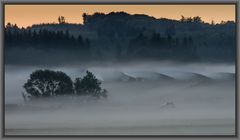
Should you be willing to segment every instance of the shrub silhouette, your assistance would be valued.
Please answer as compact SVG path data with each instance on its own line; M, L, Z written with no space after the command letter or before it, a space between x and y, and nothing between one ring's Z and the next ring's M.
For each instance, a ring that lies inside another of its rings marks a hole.
M102 97L106 98L107 96L107 90L101 88L101 81L96 78L91 72L87 71L86 74L86 76L81 79L82 78L76 78L74 85L76 94L78 95L91 96L99 98Z
M45 97L63 95L69 95L74 93L73 87L73 83L70 77L68 76L64 73L59 71L43 70L37 70L30 75L30 79L26 80L28 81L23 86L27 93L28 94L33 98L36 97Z

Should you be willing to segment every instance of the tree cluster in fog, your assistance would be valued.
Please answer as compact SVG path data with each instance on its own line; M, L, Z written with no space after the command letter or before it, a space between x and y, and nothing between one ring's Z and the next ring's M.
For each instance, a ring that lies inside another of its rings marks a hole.
M90 96L99 99L102 97L105 98L107 97L107 90L101 88L101 83L91 72L87 71L85 76L82 78L76 78L75 82L72 81L70 77L63 72L59 71L43 70L37 70L30 74L30 79L28 79L26 83L23 86L26 92L27 93L23 93L24 100L33 99L37 99L47 97L52 97L68 95Z
M40 24L25 28L19 28L15 25L7 24L5 31L6 63L31 63L30 58L36 63L41 62L46 63L50 63L50 61L61 62L88 60L120 60L118 61L131 60L148 59L161 60L194 61L216 61L232 62L235 60L236 36L235 22L231 21L222 22L218 24L213 23L205 23L199 16L191 17L183 17L179 20L174 20L163 18L158 19L145 15L137 14L133 15L123 12L112 12L108 14L96 13L90 15L83 13L83 24L74 24L66 23L66 19L61 16L58 19L59 24L53 23ZM40 55L50 60L46 62L41 58L33 57L32 56ZM49 50L52 50L56 56L52 56ZM62 55L69 56L63 58ZM18 59L12 59L13 56Z

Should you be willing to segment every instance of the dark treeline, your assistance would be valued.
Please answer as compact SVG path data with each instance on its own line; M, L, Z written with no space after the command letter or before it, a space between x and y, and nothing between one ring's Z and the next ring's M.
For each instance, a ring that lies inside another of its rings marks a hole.
M9 23L6 27L5 30L5 41L6 45L10 47L14 47L16 44L20 46L37 48L46 49L50 49L48 48L55 49L77 49L88 50L89 52L89 45L90 47L89 40L87 39L83 39L81 35L80 35L76 38L72 35L71 35L67 29L66 32L60 31L50 31L46 29L43 29L38 31L22 28L21 29L16 26L18 25L13 25Z
M128 54L130 56L136 57L135 56L150 58L155 58L168 59L166 58L175 59L183 59L187 60L188 59L195 60L199 59L197 57L196 47L194 46L194 42L191 36L185 36L182 38L174 37L174 38L170 35L165 36L161 36L161 34L157 33L155 33L151 35L151 37L144 36L143 34L140 34L135 38L131 40L130 39Z
M61 16L58 19L59 23L50 23L35 25L25 28L19 28L17 25L7 24L5 28L5 33L6 63L39 63L62 62L88 60L114 60L123 61L147 59L163 60L192 61L211 61L234 62L236 49L236 35L235 22L231 21L222 22L217 24L213 23L205 23L199 16L193 17L183 17L179 20L174 20L162 18L158 19L145 15L133 15L123 12L112 12L108 14L98 13L91 15L83 13L83 24L70 24L65 22L65 18ZM32 59L33 56L44 56L42 57ZM54 51L55 55L51 55ZM51 49L53 52L49 52Z

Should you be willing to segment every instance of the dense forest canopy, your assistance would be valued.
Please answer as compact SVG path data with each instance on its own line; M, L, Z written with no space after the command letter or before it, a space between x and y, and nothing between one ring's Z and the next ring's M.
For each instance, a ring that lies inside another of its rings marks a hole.
M6 63L13 64L24 63L28 64L35 63L52 63L68 61L99 60L114 60L118 61L150 59L157 60L197 61L213 61L234 62L235 58L236 40L236 29L235 22L231 21L222 22L218 24L213 23L205 23L199 16L191 17L183 17L179 20L174 20L163 18L158 19L145 15L141 15L137 14L133 15L123 12L112 12L108 14L94 13L93 15L83 14L83 24L74 24L66 23L63 16L58 17L59 24L53 23L40 24L25 28L20 28L15 24L8 23L5 27L4 31L5 35ZM32 57L34 56L43 56L41 57ZM69 57L62 57L63 55ZM50 59L52 61L45 61ZM53 53L56 55L51 55Z

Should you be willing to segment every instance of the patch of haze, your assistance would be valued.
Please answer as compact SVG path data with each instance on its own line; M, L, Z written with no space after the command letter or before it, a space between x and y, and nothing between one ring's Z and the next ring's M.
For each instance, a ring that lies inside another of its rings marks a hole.
M7 132L12 134L21 133L41 133L48 134L52 131L57 134L61 129L65 129L62 133L70 134L67 129L71 129L74 134L114 134L145 134L159 134L161 132L165 134L234 134L235 108L235 65L221 64L216 65L210 64L189 64L185 65L181 64L147 62L149 63L122 64L118 64L106 66L94 65L89 65L66 67L51 67L48 69L60 70L70 75L72 79L83 76L86 70L93 72L103 83L103 87L109 91L107 100L94 101L88 102L78 97L73 97L73 100L66 100L66 98L58 98L48 101L42 101L38 103L24 104L21 96L22 86L29 77L29 74L35 70L43 67L22 67L6 66L5 75L6 123ZM140 77L147 80L139 81L124 81L120 79L126 74L130 77L135 78ZM173 78L171 80L151 78L151 75L166 75ZM43 130L50 129L49 133ZM184 128L188 131L180 131ZM12 130L18 130L17 132ZM26 130L32 130L31 132Z

